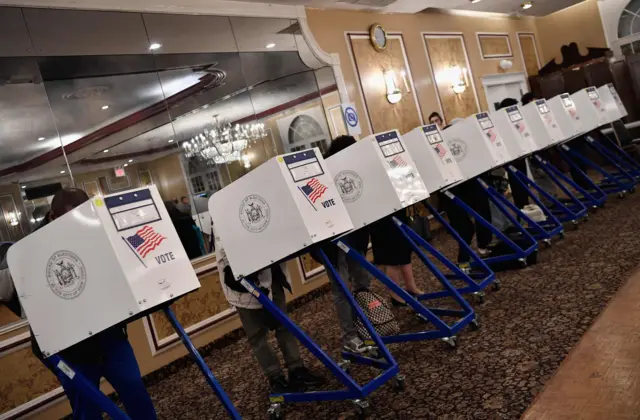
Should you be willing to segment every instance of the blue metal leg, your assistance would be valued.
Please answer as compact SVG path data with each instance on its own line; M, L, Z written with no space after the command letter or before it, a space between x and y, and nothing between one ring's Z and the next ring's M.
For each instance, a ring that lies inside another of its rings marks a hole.
M231 401L207 365L197 349L193 344L182 326L178 321L170 307L164 308L164 312L174 329L200 369L209 385L212 389L217 397L220 401L231 418L238 420L242 418Z
M558 215L557 219L562 223L571 222L577 223L578 220L587 214L587 209L584 205L556 176L551 170L545 166L550 164L535 154L533 159L549 178L553 182L554 182L569 199L571 203L569 206L561 202L551 194L545 190L532 180L527 177L520 177L520 172L515 172L522 182L527 183L533 188L542 196L552 204L549 210L553 213Z
M484 258L485 263L490 264L517 260L526 262L526 258L536 251L538 247L537 242L517 221L511 214L500 205L498 205L498 209L506 216L515 228L519 230L524 237L528 238L532 245L524 249L515 244L510 238L494 226L459 198L449 191L444 192L452 201L452 202L460 207L474 218L476 222L481 224L491 231L499 239L505 243L515 253L511 255L504 255L496 257ZM483 181L478 180L485 191L488 187Z
M420 317L433 325L436 330L430 330L414 333L406 333L390 336L383 336L381 340L385 343L393 343L453 337L459 330L463 328L475 319L475 314L473 310L446 279L439 270L430 263L426 266L430 269L435 268L434 274L452 296L458 296L464 303L462 311L456 311L455 314L461 318L451 327L435 314L436 310L426 307L417 299L397 284L378 268L359 253L349 248L342 240L337 240L336 244L375 278L379 280L382 284L402 299ZM418 247L411 241L409 241L414 249ZM402 233L406 232L398 226Z
M100 389L90 382L79 372L72 369L58 354L47 357L46 362L56 373L61 383L66 385L70 383L77 393L79 398L85 399L90 401L97 406L115 420L129 420L128 416L116 406L116 404L107 397Z
M292 333L314 356L320 360L323 364L347 389L334 391L301 392L271 395L271 402L302 402L336 400L363 399L399 373L399 369L397 363L386 348L368 320L353 298L348 289L324 253L321 252L322 259L330 274L340 285L347 299L369 332L382 357L376 364L379 367L384 367L384 371L370 382L361 386L350 376L319 346L258 288L245 278L240 279L242 285L259 300L263 307L271 313L273 317Z
M543 190L532 180L516 168L511 165L506 165L506 169L510 178L514 179L518 183L526 190L529 196L543 212L545 215L547 220L541 223L535 222L536 228L542 230L538 235L534 235L535 239L549 240L554 236L562 234L564 231L562 224L544 204L530 188L534 188L537 187L537 191ZM516 214L520 213L525 214L515 206L508 206L513 210L517 210ZM504 200L507 203L511 204L508 200L500 195L500 198ZM523 219L529 223L528 217L523 217Z
M577 167L573 159L579 160L602 175L606 181L599 185L596 185L597 189L605 194L617 194L625 192L631 189L636 184L632 183L625 183L618 180L602 167L566 145L562 145L559 149L561 154L570 165Z
M608 195L575 163L567 153L571 149L566 145L562 145L557 148L560 155L567 164L573 168L576 172L582 176L583 180L589 184L589 188L584 188L572 180L558 169L552 165L548 166L555 174L557 176L577 191L582 195L581 200L585 203L595 208L604 206Z
M460 247L464 248L467 254L474 263L477 268L473 274L459 269L456 265L452 275L446 275L447 279L461 280L468 285L462 288L457 288L458 292L462 294L479 292L487 287L495 281L495 274L484 261L462 238L459 234L444 218L444 217L425 200L423 204L440 224L457 242ZM444 292L435 292L424 295L421 300L442 297ZM452 264L449 260L445 258L447 263Z
M618 172L610 173L610 176L623 182L626 181L625 180L631 184L637 183L638 169L628 162L623 155L614 152L607 147L599 143L589 136L586 136L587 143L591 146L611 164L618 170ZM617 145L613 144L614 149L620 150ZM605 141L611 142L607 137Z

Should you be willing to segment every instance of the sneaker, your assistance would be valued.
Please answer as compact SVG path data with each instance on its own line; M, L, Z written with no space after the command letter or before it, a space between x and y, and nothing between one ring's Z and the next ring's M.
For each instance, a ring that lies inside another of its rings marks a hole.
M269 379L270 392L273 394L281 394L291 392L290 386L284 375L279 375Z
M489 249L482 248L478 248L477 251L479 256L483 258L488 256L491 254L491 250Z
M306 367L299 367L289 372L289 383L291 387L300 388L306 386L319 385L324 383L324 378L321 377L315 374Z
M344 351L356 354L364 354L369 350L369 346L365 345L363 341L358 337L353 337L353 338L345 342L343 347Z

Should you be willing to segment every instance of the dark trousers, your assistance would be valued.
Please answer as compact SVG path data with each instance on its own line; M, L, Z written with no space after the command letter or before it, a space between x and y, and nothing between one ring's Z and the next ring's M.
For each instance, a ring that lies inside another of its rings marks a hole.
M591 181L580 172L581 171L587 174L588 166L580 160L571 158L580 169L578 171L574 166L570 165L570 171L571 177L576 184L585 189L591 189ZM578 137L568 143L569 147L576 152L586 157L588 153L588 146L585 141L583 137Z
M493 235L491 230L479 223L474 221L470 215L460 207L452 202L446 195L442 194L441 197L443 208L447 213L452 228L457 231L463 240L470 245L472 241L474 234L477 234L477 239L478 247L483 248L487 248L491 242ZM491 211L489 203L489 199L483 189L475 179L471 179L451 189L451 192L467 204L482 217L489 222L491 222ZM458 256L458 262L461 263L469 262L470 258L469 254L459 245Z
M509 173L509 184L511 191L514 204L520 209L524 208L525 206L529 204L529 193L527 188L520 181L515 179L516 178ZM515 167L519 171L526 175L527 173L526 162L526 158L523 157L514 161L509 164Z
M140 370L132 348L127 338L118 338L109 341L101 363L97 364L86 364L66 362L72 370L82 374L92 384L99 388L100 380L103 376L112 385L124 407L127 414L132 420L153 420L157 418L152 401L143 383ZM102 419L102 410L96 405L79 395L75 388L69 380L61 380L64 391L72 406L74 419L87 420Z

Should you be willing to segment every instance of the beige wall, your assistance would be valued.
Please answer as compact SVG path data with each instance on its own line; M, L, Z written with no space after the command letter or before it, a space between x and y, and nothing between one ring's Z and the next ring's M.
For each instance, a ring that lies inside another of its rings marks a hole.
M595 47L606 48L607 45L597 4L597 0L587 0L576 5L544 17L536 19L536 24L538 39L542 54L541 61L542 66L554 58L559 65L562 61L560 47L575 41L583 55L588 52L587 47Z
M367 33L373 23L380 23L390 33L401 33L418 97L425 120L431 112L440 110L431 72L425 51L424 42L421 33L450 32L458 32L463 34L476 87L481 108L487 109L486 99L480 78L487 75L500 73L498 66L500 60L482 60L475 32L508 32L514 56L512 60L514 65L509 72L520 72L524 70L516 32L536 32L534 18L484 17L473 17L439 13L397 14L381 14L365 12L308 9L307 13L309 25L316 40L322 49L330 53L339 53L340 60L350 99L355 102L360 115L365 115L352 58L347 46L345 32L360 32ZM362 124L363 134L369 134L368 124Z

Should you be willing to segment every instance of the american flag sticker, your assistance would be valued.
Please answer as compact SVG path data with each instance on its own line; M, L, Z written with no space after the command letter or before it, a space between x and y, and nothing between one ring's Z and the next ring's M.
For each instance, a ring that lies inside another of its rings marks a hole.
M437 153L440 158L444 158L444 157L446 154L447 153L445 148L440 144L439 144L435 146L434 149Z
M300 189L311 202L314 203L323 196L323 194L327 191L327 187L320 182L316 178L312 178L305 186L300 187Z
M140 257L145 258L148 254L154 250L167 238L158 233L150 226L145 226L139 230L132 236L127 237L126 241L131 247Z
M393 159L388 162L393 169L394 169L407 166L407 162L399 155L396 155Z
M496 141L497 135L493 130L489 130L488 132L487 130L487 136L493 144Z
M519 123L517 124L516 125L517 129L520 134L524 133L525 129L525 128L524 124L520 123Z

